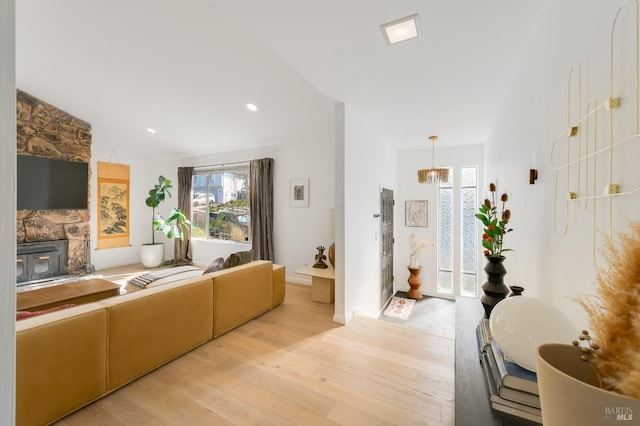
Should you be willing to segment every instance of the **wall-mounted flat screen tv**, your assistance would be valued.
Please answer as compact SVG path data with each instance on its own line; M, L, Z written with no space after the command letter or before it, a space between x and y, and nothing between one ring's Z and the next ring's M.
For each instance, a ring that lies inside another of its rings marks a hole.
M88 188L89 184L88 163L77 162L22 155L17 155L17 210L88 209Z

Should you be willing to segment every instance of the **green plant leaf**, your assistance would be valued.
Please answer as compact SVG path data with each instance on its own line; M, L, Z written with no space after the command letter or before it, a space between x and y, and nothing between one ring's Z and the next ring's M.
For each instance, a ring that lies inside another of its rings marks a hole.
M485 216L481 214L476 214L475 217L479 219L483 224L484 226L488 226L489 224L489 219Z

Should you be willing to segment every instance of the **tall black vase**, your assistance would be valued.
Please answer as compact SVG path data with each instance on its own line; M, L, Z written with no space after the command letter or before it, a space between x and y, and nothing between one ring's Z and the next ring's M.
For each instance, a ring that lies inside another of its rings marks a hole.
M485 311L485 317L488 319L493 308L497 303L506 298L510 291L508 287L504 284L503 280L506 270L503 264L505 256L495 257L486 256L487 260L487 263L484 269L487 275L487 280L482 286L484 294L481 298L481 301Z

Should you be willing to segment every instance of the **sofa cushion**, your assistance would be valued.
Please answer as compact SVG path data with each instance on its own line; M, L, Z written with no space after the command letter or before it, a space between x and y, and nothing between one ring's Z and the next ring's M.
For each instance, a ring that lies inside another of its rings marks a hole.
M102 396L107 390L107 369L106 365L107 345L107 310L96 303L90 303L57 311L16 322L16 425L43 425L48 424Z
M107 309L109 330L108 341L108 389L113 390L133 380L211 339L213 326L213 280L209 277L201 275L98 302Z
M272 273L272 263L268 261L253 261L253 262L207 275L213 279L213 287L214 291L213 302L213 314L214 318L213 325L213 336L217 337L237 327L271 309L273 297Z
M228 268L237 266L245 264L253 261L253 251L242 251L235 253L231 254L224 262L224 269L228 269Z
M224 258L220 257L219 257L209 264L206 268L203 273L204 274L221 270L224 268Z

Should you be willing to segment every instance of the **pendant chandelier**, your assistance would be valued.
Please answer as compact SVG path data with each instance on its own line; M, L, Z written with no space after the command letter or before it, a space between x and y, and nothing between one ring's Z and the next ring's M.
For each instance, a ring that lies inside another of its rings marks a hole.
M429 184L438 183L442 181L446 182L448 178L449 169L445 168L435 168L435 141L439 138L436 136L429 136L429 139L432 143L432 168L426 169L418 170L418 179L419 183L424 183Z

